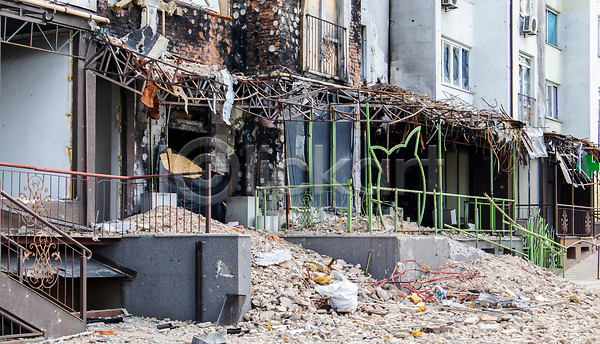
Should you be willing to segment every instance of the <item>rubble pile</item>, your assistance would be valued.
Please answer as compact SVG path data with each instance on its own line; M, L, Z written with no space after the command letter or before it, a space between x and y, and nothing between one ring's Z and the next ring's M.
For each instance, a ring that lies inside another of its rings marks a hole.
M116 225L117 230L125 227L127 234L200 234L205 233L205 226L206 220L204 216L182 208L163 205L155 208L145 213L135 215L123 221ZM211 232L227 234L236 234L246 232L242 229L227 225L213 219L211 221Z
M194 336L210 343L382 343L592 343L600 341L600 301L596 292L563 279L518 257L486 255L481 259L468 263L450 262L444 267L432 267L412 261L398 263L389 279L377 282L365 274L361 267L328 257L287 242L271 233L252 232L252 308L236 326L227 330L205 323L198 324L156 319L130 318L120 324L105 324L115 335L90 334L64 343L86 342L169 343L193 343ZM171 322L167 330L164 326L164 322Z

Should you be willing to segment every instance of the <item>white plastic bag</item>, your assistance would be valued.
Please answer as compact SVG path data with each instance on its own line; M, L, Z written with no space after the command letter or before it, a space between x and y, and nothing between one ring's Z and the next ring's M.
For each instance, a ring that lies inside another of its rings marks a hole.
M255 264L262 266L276 265L284 262L293 258L289 249L282 250L276 250L269 253L255 260Z
M358 300L357 296L358 292L358 286L348 280L324 286L316 286L315 289L321 296L328 296L331 307L341 312L353 312L358 306Z

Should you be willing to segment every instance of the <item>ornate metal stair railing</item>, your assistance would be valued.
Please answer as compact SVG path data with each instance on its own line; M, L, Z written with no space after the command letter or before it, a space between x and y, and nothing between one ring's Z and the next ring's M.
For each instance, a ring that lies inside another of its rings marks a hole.
M21 283L29 287L49 300L70 312L79 312L81 320L86 320L87 296L87 261L91 258L92 254L90 250L44 218L47 213L44 207L44 200L40 197L43 191L35 188L42 186L34 182L29 184L27 188L33 188L32 197L24 201L13 197L4 190L0 190L2 208L18 208L20 212L18 231L13 231L3 222L7 221L4 216L0 218L0 230L5 231L0 238L0 271L8 274Z

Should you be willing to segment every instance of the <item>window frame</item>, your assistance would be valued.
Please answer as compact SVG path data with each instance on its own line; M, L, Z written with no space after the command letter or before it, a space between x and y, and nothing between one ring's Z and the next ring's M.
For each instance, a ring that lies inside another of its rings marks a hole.
M471 87L470 82L470 48L446 39L442 39L442 66L441 70L442 74L441 78L442 84L447 85L451 87L460 89L466 92L470 92Z
M547 7L546 8L546 33L545 42L550 45L556 47L558 47L558 12L555 11ZM549 38L550 34L549 15L551 14L555 17L554 28L554 42L550 42Z
M558 108L559 104L559 85L548 81L547 80L545 84L546 88L546 117L551 119L558 120L559 110Z

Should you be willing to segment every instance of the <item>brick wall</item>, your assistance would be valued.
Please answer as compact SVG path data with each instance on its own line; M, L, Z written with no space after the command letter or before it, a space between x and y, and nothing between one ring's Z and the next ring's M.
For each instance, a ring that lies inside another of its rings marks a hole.
M301 55L300 47L302 43L301 38L302 30L300 25L302 12L300 0L249 0L246 14L247 28L247 73L264 73L276 70L280 71L289 70L295 73L301 73ZM361 0L351 0L351 24L348 31L349 45L349 64L348 83L355 85L360 83L361 63Z
M353 85L360 85L362 55L362 39L361 16L361 0L351 0L351 21L349 29L349 59L348 82Z
M231 54L231 18L225 17L199 9L179 4L185 13L181 16L166 17L165 23L166 35L162 31L162 15L158 16L158 32L164 35L169 41L168 51L199 62L203 64L214 65L223 68L230 68L233 62ZM110 8L110 4L104 0L99 0L98 7L98 14L110 18L111 22L105 29L108 34L120 38L132 31L140 28L141 7L131 4L115 13Z

